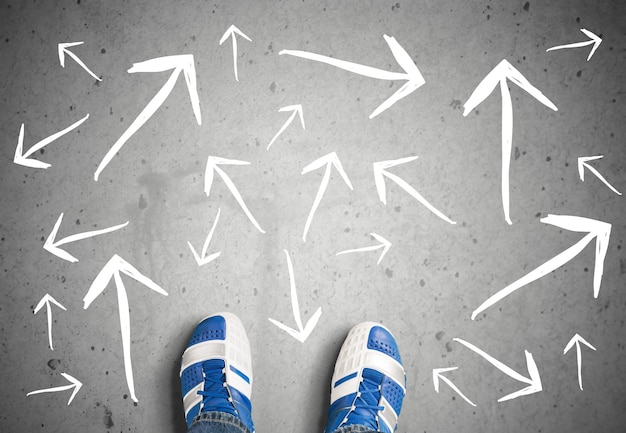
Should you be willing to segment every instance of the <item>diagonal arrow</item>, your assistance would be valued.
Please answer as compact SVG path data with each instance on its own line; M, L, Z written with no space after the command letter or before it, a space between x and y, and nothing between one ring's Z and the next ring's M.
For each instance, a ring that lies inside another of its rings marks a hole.
M590 40L581 42L563 45L553 47L546 50L546 52L562 49L583 47L594 44L587 58L588 62L602 41L602 39L589 30L583 29L579 30L591 39Z
M198 93L196 83L196 74L193 55L192 54L161 57L134 64L128 71L128 73L146 72L161 72L173 69L172 73L164 85L151 100L127 129L106 154L97 169L93 177L97 181L99 176L102 171L130 138L157 110L165 101L173 89L176 82L181 72L184 74L186 83L192 106L198 125L201 125L201 116Z
M572 348L575 343L576 349L578 372L578 379L580 390L583 390L582 379L582 357L580 344L582 343L592 350L596 351L596 348L593 346L582 337L577 333L567 344L564 350L564 355Z
M376 239L380 244L372 246L346 250L336 253L336 256L349 253L374 251L382 248L383 250L376 264L379 265L383 258L390 248L392 244L388 240L381 236L375 233L370 233L370 235Z
M383 35L395 59L404 72L391 72L351 62L340 60L330 57L299 50L281 50L278 55L289 55L323 63L360 75L381 80L406 80L405 84L371 113L369 117L371 119L375 117L390 107L398 101L407 96L423 85L425 81L421 73L409 55L396 40L394 37Z
M70 385L56 387L38 390L27 393L27 397L28 396L44 393L60 392L74 388L74 390L71 395L68 401L67 406L71 403L75 396L83 385L81 382L70 375L65 373L60 373L64 378L70 382Z
M192 245L189 241L187 242L199 267L209 263L217 258L221 255L221 251L212 254L207 256L207 251L213 235L216 226L220 216L221 211L218 207L218 212L216 218L210 231L203 245L202 249L201 254L198 254Z
M34 310L34 314L37 314L44 305L45 303L46 307L47 319L48 328L49 346L51 350L53 350L52 339L52 320L51 303L62 309L66 311L66 308L52 297L50 294L46 294L38 303Z
M43 248L58 257L71 262L78 262L78 259L65 251L59 248L62 245L95 236L111 232L122 228L128 225L128 221L122 224L103 229L85 232L66 237L58 241L55 240L58 231L63 218L64 213L61 213L54 226L52 231L45 242Z
M556 215L549 215L539 221L572 231L588 233L580 241L538 267L523 277L493 295L477 308L471 315L472 321L480 313L520 288L563 266L581 252L592 240L596 237L596 247L594 277L594 297L598 298L604 266L604 262L607 252L611 229L611 224L596 220L576 216Z
M272 139L267 147L267 151L271 147L275 140L279 137L295 118L296 114L298 114L300 119L301 124L303 129L305 129L305 125L303 117L302 105L298 104L296 105L292 105L283 107L278 110L280 112L292 111L292 113L288 119Z
M502 199L505 219L508 224L512 224L509 208L509 176L512 147L513 123L512 101L507 83L507 79L519 86L540 102L556 112L558 108L536 88L516 69L506 60L502 60L479 84L464 105L464 116L466 116L483 101L488 97L498 84L500 84L502 103L502 188Z
M476 408L476 405L459 390L449 379L441 374L449 371L453 371L458 369L458 367L451 367L449 368L443 368L433 369L432 374L433 384L436 392L439 393L439 380L443 381L454 391L460 396L468 403Z
M583 157L578 157L578 170L581 181L585 182L584 181L584 168L586 168L591 172L597 177L608 187L615 193L619 195L623 194L613 187L595 168L588 164L589 161L591 161L603 158L603 155L597 155L599 156Z
M66 54L72 58L88 73L94 78L99 81L103 80L100 78L89 69L75 54L68 50L68 48L81 45L85 42L80 42L64 43L58 43L58 55L61 67L65 68L65 56Z
M320 306L307 322L306 326L303 326L301 318L294 276L293 267L288 250L284 250L287 260L290 282L292 306L293 313L298 330L295 330L271 318L268 319L269 321L288 333L293 337L302 343L304 343L316 325L322 313L321 307Z
M238 77L237 66L237 45L236 36L237 34L249 41L252 40L235 26L231 25L221 38L218 45L220 45L228 39L228 37L232 37L232 46L233 56L234 72L236 80L239 81Z
M135 394L132 367L130 347L131 342L130 337L130 309L127 294L120 273L124 273L157 293L167 296L167 292L151 280L142 274L135 268L117 254L115 254L103 268L94 280L84 298L84 309L87 309L92 303L104 290L108 285L111 279L114 279L117 291L118 304L120 320L126 378L132 400L138 401Z
M331 167L333 164L351 191L353 187L343 168L339 159L335 152L332 152L319 158L308 165L304 167L301 174L305 174L322 167L322 166L326 165L326 169L309 215L308 215L303 234L303 240L306 241L306 236L312 221L314 213L319 205L330 180Z

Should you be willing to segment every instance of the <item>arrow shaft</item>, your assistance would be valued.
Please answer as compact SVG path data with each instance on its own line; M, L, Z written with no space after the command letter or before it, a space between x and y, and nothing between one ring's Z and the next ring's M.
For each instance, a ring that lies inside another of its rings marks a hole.
M98 81L102 80L94 73L83 63L79 57L72 52L68 50L65 50L66 54L67 54L71 57L87 72Z
M267 147L268 150L279 136L283 133L293 120L298 112L294 110L288 119L283 125L273 138Z
M460 396L469 404L475 407L476 405L466 396L465 396L455 384L445 376L440 376L440 379L444 381L448 386Z
M472 344L459 338L454 338L453 340L458 342L465 346L482 357L494 366L507 375L521 382L532 384L532 381L525 377L520 374L493 357Z
M313 216L319 205L330 180L330 174L331 166L329 163L327 166L313 204L313 205L307 218L303 234L303 240L306 241L306 236L310 227L313 217Z
M261 228L259 224L248 209L242 197L238 191L236 187L232 181L224 171L215 164L214 169L222 178L224 182L233 195L236 200L248 218L253 224L262 234L266 232Z
M23 155L24 158L27 158L34 153L74 129L81 125L85 121L89 118L89 114L83 117L83 118L64 129L42 140L33 146L27 151ZM23 128L21 132L23 138Z
M233 57L234 73L237 81L240 81L238 80L237 59L237 46L236 37L234 33L232 35L232 43Z
M620 192L611 185L595 168L588 164L585 164L589 171L590 171L601 181L615 193L619 195L623 194Z
M509 183L510 175L510 163L512 151L513 123L513 119L512 102L506 79L500 79L500 84L502 103L502 144L501 191L504 215L507 223L512 224L510 217Z
M292 304L292 309L295 320L299 330L301 333L304 329L301 318L298 299L293 267L288 250L283 250L286 256L288 268L290 283L291 298Z
M347 250L339 252L335 255L340 255L344 254L360 252L367 252L376 250L380 249L384 247L384 245L380 244L382 245L378 245Z
M51 350L53 350L52 339L52 317L50 301L46 303L47 322L48 326L48 330L49 346Z
M132 369L130 329L130 309L127 294L119 272L114 272L114 278L117 289L118 306L119 310L120 323L125 371L126 378L131 398L136 402L138 401L135 394L133 374Z
M75 387L74 383L69 385L62 386L32 391L28 393L27 392L27 396L45 393L61 392Z
M90 231L72 235L65 238L55 243L56 246L60 246L69 243L88 238L115 231L124 227L128 225L128 222L121 224L117 225L107 228L98 230Z
M545 51L550 51L562 49L573 48L578 48L587 46L595 43L595 41L591 40L587 41L586 41L568 44L556 46L548 49Z

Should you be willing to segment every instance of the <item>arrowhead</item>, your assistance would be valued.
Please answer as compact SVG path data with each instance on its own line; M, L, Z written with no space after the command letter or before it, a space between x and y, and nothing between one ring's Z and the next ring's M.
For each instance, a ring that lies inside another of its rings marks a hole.
M501 402L516 398L520 396L527 395L535 393L542 391L542 385L541 380L537 366L535 362L531 353L527 351L525 351L527 366L529 374L529 378L524 378L524 382L528 383L529 386L519 391L510 394L506 396L499 399L498 402Z
M205 186L204 190L207 196L209 196L213 181L215 171L221 172L218 166L221 165L249 165L249 162L218 157L213 156L209 156L207 160L207 164L205 172Z
M65 251L59 248L55 242L56 236L62 220L64 214L61 213L50 234L46 240L43 247L44 249L60 258L64 259L73 263L78 262L78 259Z
M333 165L337 170L340 174L344 181L349 187L351 190L353 187L343 168L341 163L335 151L328 154L317 159L302 169L302 173L303 175L320 168L324 166L324 165L328 166Z
M274 324L288 333L294 338L302 343L304 343L311 333L315 327L321 316L322 312L321 307L319 307L312 317L307 322L303 329L295 330L271 318L268 318L269 321Z
M591 42L593 42L593 46L588 56L587 61L589 61L592 56L603 40L601 38L590 31L585 29L581 29L581 33L582 32L590 38Z
M25 166L33 168L39 168L46 169L51 166L50 164L36 160L28 158L33 152L34 154L33 148L25 153L23 153L24 126L22 122L18 138L18 142L14 156L13 162L19 165Z
M82 42L63 43L59 43L58 46L58 55L60 63L60 64L64 69L65 65L65 54L69 52L68 48L75 46L77 46L83 44L84 42L80 41Z
M219 41L219 45L220 45L228 39L231 35L234 39L236 34L237 34L251 42L251 39L241 31L234 25L231 25L223 35Z
M34 310L34 314L37 314L44 305L47 305L54 304L60 308L66 311L66 308L52 297L51 295L47 294L39 301L39 302L35 308Z
M603 158L603 155L597 155L599 156L583 157L579 157L577 161L578 170L581 181L584 181L584 169L586 166L588 170L591 168L589 164L587 164L587 162Z
M453 371L458 369L458 367L450 367L448 368L439 368L433 369L432 373L432 377L434 388L437 393L439 393L439 382L440 378L443 379L442 373L448 372L449 371Z
M63 377L71 383L74 388L74 390L71 395L68 401L67 406L71 403L75 396L81 388L83 384L82 383L82 382L68 374L64 373L61 373Z
M570 340L566 346L563 353L565 354L575 345L580 346L581 343L585 345L589 348L595 351L596 351L596 348L578 334L575 334Z
M295 112L298 114L303 129L306 129L305 126L303 115L303 108L301 104L295 104L297 105L292 105L283 107L278 110L280 112L285 112L290 111Z
M377 262L378 266L387 252L388 252L392 245L392 243L385 238L375 233L370 233L376 240L380 242L383 249L383 250Z
M387 204L386 199L386 193L384 176L388 175L386 169L390 168L394 166L410 162L418 159L418 156L412 156L395 160L391 160L376 162L373 165L374 175L376 187L378 192L379 198L385 205Z
M207 264L219 257L221 255L221 251L216 253L211 254L207 256L202 256L199 254L197 252L190 242L188 241L187 243L191 250L198 265L198 266L202 266Z

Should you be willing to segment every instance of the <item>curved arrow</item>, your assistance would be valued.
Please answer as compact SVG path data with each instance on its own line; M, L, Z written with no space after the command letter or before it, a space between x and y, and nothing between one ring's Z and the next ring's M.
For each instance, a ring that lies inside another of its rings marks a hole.
M62 309L66 311L66 308L52 297L50 294L46 294L38 303L34 310L34 314L37 314L45 303L46 308L48 328L49 346L51 350L53 350L52 339L52 320L51 303Z
M591 172L608 187L615 193L619 195L623 194L613 187L595 168L588 164L589 161L597 160L603 158L603 155L597 155L599 156L585 157L578 157L578 170L581 181L585 182L584 181L584 168L586 168Z
M592 350L596 351L596 348L593 346L582 337L577 333L568 343L565 348L563 353L565 354L576 344L577 363L578 369L578 379L580 390L583 390L582 379L582 357L580 344L582 343Z
M70 375L65 373L61 373L62 376L72 384L69 385L44 389L33 391L26 394L29 396L44 393L60 392L74 388L74 390L71 395L68 401L67 406L71 403L75 396L82 386L82 382L81 382Z
M202 249L201 254L198 254L192 245L189 241L187 242L199 267L209 263L214 260L221 255L221 251L212 254L207 256L208 248L210 243L216 226L220 216L221 210L222 209L218 208L218 212L216 218L210 231L203 245Z
M272 139L267 147L267 151L275 141L284 131L290 124L294 119L297 113L299 115L300 121L303 129L305 129L305 125L303 117L302 105L298 104L296 105L286 106L279 109L278 112L292 111L291 115Z
M553 47L546 50L546 52L562 49L583 47L594 44L587 58L588 62L602 41L602 39L589 30L583 29L579 30L591 39L590 40L581 42L563 45Z
M468 403L476 408L476 405L459 390L449 379L441 374L449 371L453 371L458 369L458 367L451 367L449 368L445 368L433 369L432 374L433 384L436 392L439 393L439 381L440 379L445 382L448 386L460 396Z
M383 250L379 257L378 262L377 260L377 265L379 265L383 258L390 248L392 244L388 240L381 236L375 233L370 233L370 235L376 239L380 244L372 246L346 250L336 253L336 257L337 256L344 254L359 252L364 252L377 250L382 248Z
M235 26L231 25L228 29L223 35L219 42L219 46L229 38L227 37L232 37L232 48L233 54L234 72L236 81L239 81L238 77L237 66L237 47L236 36L237 34L250 41L252 40Z
M68 50L68 48L80 45L85 42L80 42L64 43L58 43L58 55L61 67L65 68L65 56L66 54L72 58L88 73L94 78L99 81L103 80L100 78L87 67L75 54Z

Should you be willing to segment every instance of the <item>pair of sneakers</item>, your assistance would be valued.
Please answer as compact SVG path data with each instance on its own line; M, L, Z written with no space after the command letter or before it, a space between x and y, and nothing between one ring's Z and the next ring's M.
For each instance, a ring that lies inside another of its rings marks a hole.
M343 344L336 362L331 384L331 401L325 433L332 433L339 429L363 431L369 430L390 433L395 431L404 396L406 392L406 377L396 342L389 330L379 323L364 322L352 327ZM250 400L253 380L250 347L244 327L238 317L231 313L218 313L201 321L196 328L183 354L180 375L186 421L191 430L193 423L208 419L227 419L249 433L254 433Z

